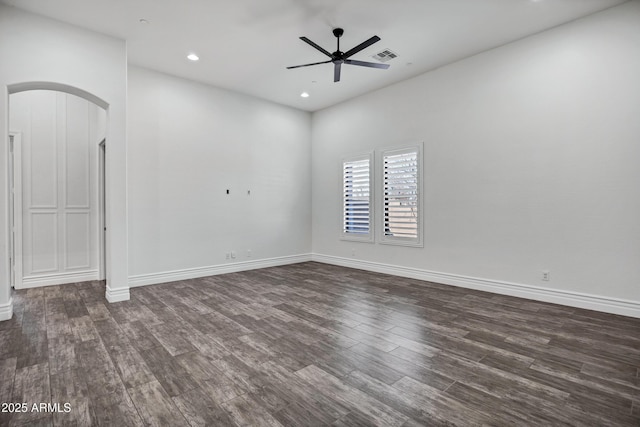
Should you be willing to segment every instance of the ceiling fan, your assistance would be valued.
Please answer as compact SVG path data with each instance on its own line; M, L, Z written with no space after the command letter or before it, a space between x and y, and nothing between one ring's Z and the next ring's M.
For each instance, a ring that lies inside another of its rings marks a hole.
M351 49L345 52L340 52L340 38L344 33L343 28L336 28L332 30L334 35L337 39L337 48L335 52L330 53L303 35L300 39L321 52L332 59L320 62L286 67L291 69L329 63L334 63L334 82L340 82L341 68L342 64L354 65L375 68L385 69L389 68L389 64L381 64L356 60L348 59L352 56L380 40L378 36L374 36Z

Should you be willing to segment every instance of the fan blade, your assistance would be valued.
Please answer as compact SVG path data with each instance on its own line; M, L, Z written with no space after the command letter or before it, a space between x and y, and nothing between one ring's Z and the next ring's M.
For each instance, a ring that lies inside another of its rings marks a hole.
M300 39L316 49L328 56L332 58L333 58L333 55L326 50L321 47L312 41L307 38L303 36L299 38Z
M384 69L388 69L390 65L388 64L382 64L369 62L354 60L350 60L348 59L344 61L346 64L355 65L374 68Z
M315 65L324 64L332 62L332 60L328 60L328 61L319 62L306 64L293 66L286 67L287 69L291 69L303 67L311 66Z
M381 40L378 36L374 36L369 39L355 47L344 53L343 58L348 58L356 53L357 53L375 43Z
M341 62L337 62L335 63L334 72L334 82L338 82L340 81L341 67Z

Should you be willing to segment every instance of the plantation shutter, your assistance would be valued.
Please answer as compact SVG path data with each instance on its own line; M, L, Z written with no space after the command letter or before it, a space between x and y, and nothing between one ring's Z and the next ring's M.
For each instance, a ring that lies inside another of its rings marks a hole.
M384 237L407 239L418 239L419 194L418 181L418 150L413 150L395 154L383 154L383 172L384 198L383 202L384 214Z
M371 224L371 203L370 192L371 160L369 156L343 162L343 235L348 235L366 237L370 236Z

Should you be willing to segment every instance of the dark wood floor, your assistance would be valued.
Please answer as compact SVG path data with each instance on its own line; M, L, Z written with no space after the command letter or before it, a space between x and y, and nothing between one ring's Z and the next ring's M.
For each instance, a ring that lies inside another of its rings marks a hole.
M0 413L0 425L147 425L170 426L278 425L397 426L434 425L640 425L640 320L314 263L300 264L132 289L130 302L108 304L104 299L104 283L96 282L42 288L15 292L15 318L0 324L0 402L51 403L71 403L71 412Z

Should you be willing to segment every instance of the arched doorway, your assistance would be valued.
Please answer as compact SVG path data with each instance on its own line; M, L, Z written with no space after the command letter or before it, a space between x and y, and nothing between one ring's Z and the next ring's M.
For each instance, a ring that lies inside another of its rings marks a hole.
M11 255L11 280L16 289L91 280L101 280L107 277L105 221L106 202L105 155L108 104L98 97L81 89L68 85L46 82L29 82L9 86L9 166L14 176L8 178L10 214L9 246ZM37 150L43 146L47 148L41 152ZM17 198L12 196L17 191Z
M99 173L105 168L98 163L105 158L100 153L106 134L106 111L83 97L61 91L36 89L12 93L9 98L10 163L14 176L9 178L11 233L11 270L12 285L17 289L99 280L104 278L104 240L103 235L104 205L100 196L103 180Z

